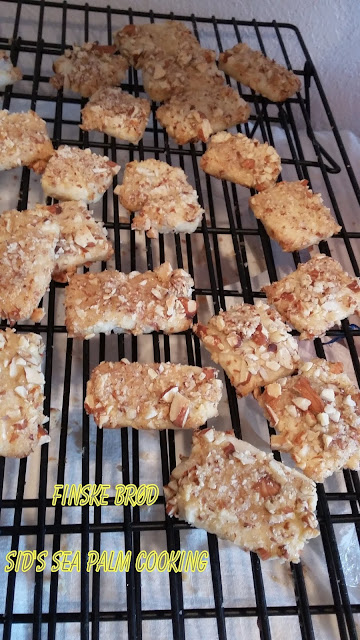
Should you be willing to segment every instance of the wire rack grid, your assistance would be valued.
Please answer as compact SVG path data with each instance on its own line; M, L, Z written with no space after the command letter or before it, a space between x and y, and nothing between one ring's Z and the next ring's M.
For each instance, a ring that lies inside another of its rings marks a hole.
M105 335L82 344L67 338L62 309L64 286L53 282L43 302L47 313L41 324L19 323L17 331L39 331L46 343L45 370L45 413L50 416L51 443L26 460L0 460L0 553L28 548L53 553L66 548L81 549L82 570L79 575L42 572L0 574L0 619L4 640L19 638L121 637L190 639L206 633L212 638L253 638L356 639L360 612L358 585L342 540L351 540L351 553L358 553L360 484L358 474L347 470L318 488L318 512L321 534L315 550L324 592L319 596L311 557L305 549L302 563L288 567L265 564L254 554L248 555L206 534L194 541L209 551L210 563L204 578L172 572L162 578L163 599L157 599L156 576L136 573L133 562L128 573L118 576L85 570L88 551L113 547L136 554L158 539L159 549L192 549L194 532L186 523L166 517L163 496L148 511L137 507L115 507L111 497L108 507L51 507L54 483L140 483L146 480L166 484L180 454L190 447L187 436L170 432L149 435L126 429L111 433L96 429L82 408L89 372L100 360L126 357L135 361L179 361L197 365L210 361L191 332L170 337L159 334L143 337ZM160 236L159 240L137 239L110 189L94 211L108 229L116 250L112 267L125 271L150 269L167 259L192 273L201 318L241 300L249 303L264 296L260 288L308 258L307 251L284 256L248 211L249 190L213 179L199 171L198 161L206 146L200 144L178 147L157 124L154 104L144 139L136 146L79 130L80 110L85 101L71 94L55 93L48 84L52 62L71 43L91 40L112 43L112 32L127 23L175 19L185 21L203 45L221 51L243 40L293 69L302 79L303 91L283 104L275 105L226 78L251 105L251 120L238 130L274 145L281 153L284 178L307 179L313 188L319 184L342 229L336 238L319 244L322 252L342 259L343 266L359 277L357 258L360 229L348 222L337 196L343 184L355 212L359 212L360 190L323 89L300 32L291 24L205 18L35 0L7 0L1 5L0 45L24 71L23 81L3 91L3 108L17 111L32 108L46 119L56 148L60 143L88 147L124 165L130 160L154 157L182 167L196 188L207 215L193 236ZM271 431L250 400L240 401L226 378L226 401L215 424L266 448ZM24 168L2 177L2 208L24 208L42 198L37 177ZM311 348L319 357L329 357L336 346L360 383L360 367L357 353L360 330L347 321L327 334L341 341L334 347L317 338ZM332 132L331 151L312 128L312 109L324 109ZM144 94L140 74L130 68L125 89L136 95Z

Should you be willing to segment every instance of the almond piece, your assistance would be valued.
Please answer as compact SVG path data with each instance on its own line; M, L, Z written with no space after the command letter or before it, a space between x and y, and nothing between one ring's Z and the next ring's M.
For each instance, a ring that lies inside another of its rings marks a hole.
M305 398L310 401L309 410L316 415L323 412L325 407L324 403L320 397L315 391L312 387L309 381L306 377L299 376L293 388L298 392L300 396Z
M271 497L277 495L281 489L281 485L276 481L268 474L267 474L259 480L253 487L254 490L259 492L262 497L265 498Z
M180 301L184 308L186 317L188 318L192 318L195 316L197 309L197 304L195 300L190 299L182 297L179 297L179 301Z
M190 408L190 404L189 400L179 393L176 393L172 401L170 408L170 415L169 413L170 420L176 427L183 428L185 425L189 415Z
M173 399L175 394L178 393L178 388L177 386L173 386L167 388L160 397L162 400L168 403L171 403Z

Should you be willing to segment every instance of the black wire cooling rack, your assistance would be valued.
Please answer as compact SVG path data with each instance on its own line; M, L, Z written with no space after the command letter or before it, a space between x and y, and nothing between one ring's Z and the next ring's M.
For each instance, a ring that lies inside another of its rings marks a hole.
M360 190L325 95L300 32L291 24L204 18L54 2L8 0L1 3L0 45L24 71L24 80L3 92L3 108L14 111L32 108L45 117L55 145L64 144L88 146L123 165L134 158L155 157L183 167L195 187L207 213L202 225L192 236L160 236L159 240L142 239L139 244L110 189L96 209L115 244L115 268L126 270L151 268L168 258L194 275L196 299L216 312L238 299L250 303L263 296L254 269L253 255L262 262L271 282L279 278L279 251L247 210L248 190L210 178L199 171L198 161L205 148L201 145L176 146L157 124L153 103L152 116L143 141L136 146L78 130L80 108L85 102L72 94L55 93L48 84L52 61L70 44L94 39L111 44L113 31L130 22L145 22L173 18L185 21L204 45L222 51L242 39L295 70L302 80L302 91L283 105L274 105L238 84L241 95L251 104L252 118L240 130L277 146L281 136L283 176L323 182L323 195L343 229L332 241L320 243L320 250L336 256L339 250L344 267L359 275L356 257L360 231L343 219L337 196L340 183L353 202L353 210L359 214ZM350 581L341 536L353 530L356 544L360 533L360 484L357 472L344 471L333 484L318 485L319 551L327 597L318 598L305 551L303 563L282 570L277 563L269 565L236 549L234 564L240 580L228 584L227 547L210 534L202 540L210 555L207 584L210 590L207 604L199 582L188 599L186 577L174 572L165 576L166 606L153 606L152 577L135 572L133 563L129 572L111 587L113 597L105 602L102 596L113 578L108 574L82 572L78 575L31 571L27 574L0 571L0 620L4 638L90 638L110 637L191 639L206 634L211 638L282 638L305 639L356 638L360 614L358 582ZM53 484L71 481L84 483L116 482L140 484L148 459L141 451L143 434L130 430L107 432L97 430L81 408L90 369L102 360L126 357L141 360L145 341L129 336L104 336L82 344L67 338L61 309L64 286L53 283L43 303L47 313L42 323L18 325L18 331L36 330L46 341L45 374L45 413L50 416L51 445L22 461L0 459L1 523L0 530L1 564L10 549L49 549L50 554L65 548L80 549L84 567L89 549L101 550L110 534L121 548L138 554L147 535L159 536L159 547L173 550L187 547L191 530L185 523L166 517L162 496L144 517L141 507L115 508L111 498L108 507L52 507ZM156 334L147 337L146 347L154 360L178 360L199 364L206 358L197 339L189 332L174 338ZM10 190L15 193L9 207L24 209L41 195L37 177L25 168L1 175L1 199ZM183 446L172 431L154 434L158 451L159 484L166 483ZM344 320L340 329L328 331L329 339L338 338L360 382L360 368L356 348L360 330ZM243 405L226 379L227 415L220 426L233 429L240 438L247 425ZM324 113L333 136L331 153L313 129L311 112ZM140 76L131 68L124 88L136 95L143 93ZM318 338L313 345L317 356L326 357L328 347ZM292 270L307 254L287 256ZM277 600L275 591L286 588L288 596ZM108 461L118 456L117 471ZM244 586L245 561L248 571Z

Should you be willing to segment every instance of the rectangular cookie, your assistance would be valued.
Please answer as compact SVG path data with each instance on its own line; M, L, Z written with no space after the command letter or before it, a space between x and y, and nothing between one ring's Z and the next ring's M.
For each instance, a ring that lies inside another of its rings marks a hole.
M251 49L246 43L240 43L220 54L219 59L219 68L242 84L249 87L263 96L274 102L280 102L284 101L300 90L301 86L300 79L291 71L265 56L259 51Z
M26 213L14 210L3 213L0 217L0 317L9 320L11 324L30 318L44 295L51 281L51 275L55 267L55 249L59 239L60 228L51 214L44 215L44 212L34 210Z
M233 134L224 131L218 133L211 137L206 151L200 161L200 166L206 173L220 179L230 181L260 191L268 189L274 185L281 171L281 160L275 149L267 143L261 143L255 138L251 139L241 133Z
M56 150L48 164L41 180L42 187L46 196L60 200L82 200L88 203L95 203L99 201L114 179L121 167L107 157L92 153L89 148L83 149L63 145Z
M337 261L322 254L318 254L305 263L298 265L296 271L278 281L263 287L269 302L275 306L283 318L294 326L300 333L300 339L311 339L315 337L324 335L326 331L351 314L360 312L360 279L349 276Z
M206 142L212 134L231 127L237 124L247 122L250 115L250 107L231 86L216 86L211 87L188 89L173 96L156 110L156 117L167 132L178 144L183 145L189 142L201 141Z
M8 85L10 85L22 79L22 72L18 67L14 67L12 63L8 52L4 50L0 50L0 89L4 89Z
M190 456L182 459L181 463L172 471L169 484L164 489L167 514L183 519L190 524L232 542L246 551L254 551L263 560L278 558L298 563L300 559L299 554L308 540L319 535L315 513L317 500L315 483L296 471L274 460L271 454L266 454L249 444L234 437L233 431L223 432L207 429L193 433L193 444Z
M123 91L120 87L102 87L92 95L86 105L81 111L82 117L82 123L79 128L87 131L96 130L104 133L110 136L137 144L143 136L150 114L150 104L148 100L136 97Z
M78 93L85 98L90 96L97 91L100 87L120 85L125 78L128 67L128 63L126 59L120 55L116 55L116 46L110 45L101 45L96 42L87 42L80 46L74 44L72 49L66 49L64 54L55 60L53 67L55 74L49 81L52 86L58 90L63 88L71 90Z
M217 379L218 372L214 369L166 363L150 364L131 363L124 359L119 362L103 362L93 370L87 385L87 394L85 400L85 408L88 413L93 415L96 423L100 428L117 428L130 426L137 429L172 429L176 428L197 429L209 419L218 415L217 407L222 396L222 382Z
M256 396L267 418L280 434L271 437L271 446L276 449L290 453L297 466L309 477L317 482L322 482L329 476L345 467L360 470L360 462L358 454L360 446L360 393L343 371L343 365L338 362L330 362L320 359L315 359L310 362L304 362L300 365L298 375L288 378L284 378L266 387L263 393L257 392Z
M123 184L115 188L114 193L118 195L121 204L130 211L136 211L132 224L132 229L146 231L149 237L154 237L154 234L174 232L193 233L200 223L204 210L200 207L195 189L188 183L186 175L182 169L154 159L149 159L141 162L133 161L126 165L124 175Z
M92 214L87 208L85 202L79 201L70 201L48 206L37 205L36 210L42 212L46 216L52 213L54 221L60 226L60 235L56 247L56 264L52 275L53 279L59 282L67 282L67 274L73 274L78 267L97 261L107 261L114 253L111 243L107 239L107 231L101 221L95 221ZM23 215L28 215L31 211L23 211Z
M48 161L54 151L53 146L47 132L45 121L40 118L34 111L30 111L22 113L14 113L10 114L6 109L0 112L0 171L7 170L21 166L26 166L39 173L43 172Z
M159 23L155 23L135 25L134 24L126 25L114 34L114 40L115 44L123 56L128 60L129 64L137 69L142 67L142 63L148 56L156 51L169 55L177 55L179 51L187 52L200 49L200 44L192 32L187 28L183 22L173 20L170 20Z
M216 85L225 85L225 76L219 71L215 62L216 55L214 51L205 49L187 51L181 48L175 55L169 55L158 50L144 57L141 65L144 88L151 99L158 102L168 100L176 93L182 93L185 86L187 90L209 87Z
M197 308L196 301L191 299L193 281L190 275L181 269L174 270L167 261L152 271L141 273L135 271L128 274L116 271L108 271L73 276L66 290L65 304L66 312L66 325L69 337L91 338L97 333L131 333L135 335L157 331L168 333L177 333L189 329Z
M0 332L0 368L1 390L0 441L0 456L20 458L28 456L37 446L50 441L50 437L42 426L47 420L43 414L44 388L44 377L41 371L41 365L44 346L42 339L39 335L32 333L19 334L10 329Z
M212 317L206 325L196 324L193 329L195 333L202 341L214 361L222 366L235 389L238 396L245 396L257 388L274 381L283 376L289 375L296 369L299 359L297 341L289 334L290 328L283 323L279 314L263 302L258 301L256 305L244 304L235 306Z
M322 240L328 239L336 233L340 232L341 228L334 219L329 209L323 205L321 194L315 194L307 187L307 180L289 182L280 182L264 192L250 197L249 204L254 213L255 217L263 223L269 236L279 243L282 249L287 252L298 251L313 245L317 245Z

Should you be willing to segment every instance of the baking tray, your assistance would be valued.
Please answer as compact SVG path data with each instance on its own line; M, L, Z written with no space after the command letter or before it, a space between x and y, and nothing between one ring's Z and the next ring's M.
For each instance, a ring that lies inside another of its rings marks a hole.
M356 638L359 621L359 476L348 470L318 486L318 515L322 537L306 546L301 565L271 564L165 515L163 496L150 508L114 507L112 497L107 507L51 507L54 484L72 483L166 483L180 453L190 449L190 436L171 432L144 434L133 430L99 431L83 411L83 398L90 371L100 360L126 357L138 361L169 360L193 364L210 363L207 355L191 332L177 336L105 336L83 343L67 339L62 306L64 287L53 282L43 302L47 313L41 324L21 323L17 331L37 330L46 341L45 374L45 413L50 416L51 443L22 461L0 459L1 520L0 525L1 559L11 549L48 549L50 554L62 549L80 549L83 569L80 573L5 573L0 569L0 620L4 638L93 638L108 637L189 639L204 635L221 638ZM302 92L279 106L226 78L251 105L251 119L238 130L274 144L282 156L283 179L307 179L314 190L320 190L343 228L339 236L319 245L320 251L339 258L346 269L358 276L359 218L360 190L321 84L299 29L291 24L205 18L55 2L9 0L1 4L0 45L24 71L24 80L2 93L3 107L15 111L33 108L47 121L55 147L63 143L91 148L124 166L128 160L154 157L184 168L207 213L202 226L191 236L160 236L159 240L137 239L110 188L94 212L103 219L115 247L115 259L109 265L125 271L150 268L167 259L193 274L201 321L237 301L251 302L262 297L261 286L284 275L310 256L307 251L285 256L248 211L249 190L210 178L199 170L198 161L205 148L202 144L179 147L161 130L154 116L156 104L143 140L136 147L96 133L82 133L78 127L83 100L71 94L55 93L48 83L52 62L70 44L94 39L111 44L113 31L128 23L139 23L174 18L192 27L202 45L221 51L243 40L293 69L302 78ZM168 574L162 577L136 572L132 564L127 574L87 573L84 568L88 549L121 548L136 553L155 544L159 550L207 548L211 560L204 574ZM227 379L219 418L211 423L222 429L233 428L237 435L268 451L270 430L251 399L238 400ZM360 330L346 319L339 329L329 330L327 338L314 340L313 355L343 358L349 373L360 382L360 368L357 352ZM1 210L43 201L38 177L23 168L0 175ZM142 95L141 75L131 68L124 88L135 95ZM325 116L330 134L315 134L312 113Z

